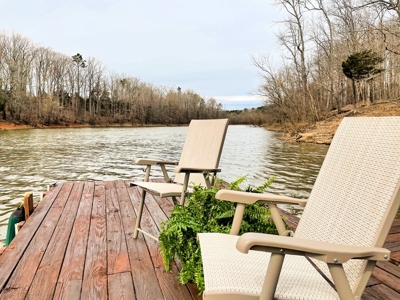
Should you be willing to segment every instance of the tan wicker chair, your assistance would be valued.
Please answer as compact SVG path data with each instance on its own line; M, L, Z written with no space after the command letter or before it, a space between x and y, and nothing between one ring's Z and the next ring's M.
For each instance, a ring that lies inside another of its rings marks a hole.
M204 299L360 299L377 260L390 260L390 251L382 248L400 203L400 117L379 117L359 118L345 118L340 125L327 154L295 233L293 237L251 233L244 234L240 237L233 235L239 233L237 223L229 235L210 233L199 234L205 277L205 286ZM267 194L252 194L224 190L217 193L217 199L238 202L238 220L234 221L239 223L244 204L263 200L271 205L274 221L279 223L280 217L276 215L276 202L295 203L295 199ZM278 228L281 234L285 234L285 229L282 223ZM305 201L299 200L298 204L305 205Z
M201 185L211 187L216 173L221 171L218 167L228 125L228 119L218 119L214 120L192 120L189 126L186 138L179 162L148 159L137 159L135 163L147 166L144 182L132 182L130 186L140 186L143 190L134 232L134 238L137 238L139 231L151 237L156 239L155 237L143 231L140 227L141 218L146 195L146 192L161 197L180 197L180 204L183 205L185 200L185 193L193 191L189 184ZM164 175L165 183L149 182L150 171L152 165L159 165ZM178 165L174 170L176 174L174 179L170 181L165 165L172 165Z

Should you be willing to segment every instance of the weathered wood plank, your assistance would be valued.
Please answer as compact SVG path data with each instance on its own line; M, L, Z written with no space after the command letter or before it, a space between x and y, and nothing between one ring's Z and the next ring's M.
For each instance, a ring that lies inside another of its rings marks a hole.
M61 282L57 283L55 294L53 299L62 300L73 300L80 299L81 295L81 292L82 280L73 280L69 281Z
M164 267L155 267L156 272L162 292L164 296L164 299L169 299L173 300L178 299L186 299L191 300L192 298L191 294L186 286L180 284L177 279L178 273L177 267L173 265L171 273L167 272Z
M395 241L397 242L389 243L385 242L383 246L385 248L391 251L393 255L394 252L399 252L400 250L400 241Z
M396 253L392 253L390 259L391 257L391 261L393 261L397 263L398 265L400 262L400 252L394 252Z
M174 203L172 198L170 197L161 198L156 196L153 196L153 197L155 201L161 209L164 214L169 218L171 214L171 211L174 207ZM188 289L193 299L196 299L201 300L202 298L195 284L191 283L185 285ZM177 272L174 265L173 269L174 267L174 274L178 274L177 271L181 270L181 265L179 261L180 260L176 260L176 264ZM157 182L164 182L164 180L160 178L155 178L157 179L152 179L152 181ZM149 207L149 210L153 213L152 208ZM177 198L179 202L179 197L177 197Z
M32 215L26 226L31 223L33 231L24 233L25 226L15 239L15 245L22 245L23 249L13 247L14 241L6 251L14 266L0 256L0 283L4 274L1 270L2 263L6 263L4 270L11 270L6 280L7 287L0 295L0 299L38 299L91 299L201 299L194 284L180 285L176 278L180 263L173 264L173 273L167 273L164 269L157 242L140 234L138 239L132 238L136 215L135 210L139 207L140 189L129 186L129 181L114 181L116 182L84 183L67 183L56 186L45 198ZM379 299L400 299L400 267L388 262L378 262L362 298L366 300ZM143 229L158 236L160 223L168 217L173 206L172 199L159 199L148 194L144 211ZM400 220L395 220L385 245L392 253L391 258L400 256L400 243L399 236ZM282 212L292 224L297 224L298 218ZM29 240L20 240L25 235ZM25 267L20 267L24 261ZM82 195L78 196L80 190Z
M372 295L369 294L368 291L365 291L362 296L361 299L362 300L381 300L379 299L378 299Z
M372 275L372 276L381 281L381 282L397 292L400 293L400 289L399 278L396 276L389 273L385 271L380 268L374 268Z
M396 225L398 226L392 226L390 229L389 234L391 234L400 233L400 225Z
M285 218L285 222L288 226L294 230L296 229L299 221L299 218L282 209L279 209L281 215Z
M154 201L154 198L150 194L146 193L146 197L145 204L143 211L141 225L142 229L153 236L158 238L159 234L159 223L158 225L154 222L152 214L156 212L150 213L148 209L148 205L150 201ZM151 257L154 267L163 267L162 255L160 250L158 246L158 242L152 238L148 237L147 235L143 235ZM139 188L135 189L130 189L130 192L133 192L133 197L136 199L141 199L142 189ZM135 210L139 207L135 206ZM157 210L160 210L159 206Z
M26 222L23 229L18 234L18 238L15 238L2 254L0 257L0 292L4 287L5 285L25 251L39 227L43 220L46 216L50 207L54 204L53 203L61 189L62 185L63 184L59 184L49 192L48 198L47 196L34 211L32 214L32 218Z
M392 243L400 241L400 233L395 233L397 234L391 234L387 236L386 241L388 243Z
M27 296L27 299L51 299L55 290L57 282L64 256L68 243L68 241L76 215L80 200L83 188L83 184L75 183L69 196L65 207L44 255Z
M400 280L400 267L397 266L389 262L383 261L378 261L375 268L379 268L385 271L386 272L391 274L399 278L399 282Z
M1 295L0 300L4 295L4 299L14 299L14 293L21 293L21 291L27 292L32 282L43 255L47 248L56 226L59 220L72 188L73 183L64 183L60 192L54 202L43 222L32 239L22 258L19 261L17 266L14 271ZM29 219L33 219L33 216Z
M202 295L199 295L199 291L197 287L194 283L187 283L186 286L188 289L193 299L197 299L200 300L202 299ZM181 268L182 270L182 265L179 259L176 256L175 260L175 264L178 271L180 272Z
M56 294L68 299L69 295L75 295L75 293L71 293L72 289L78 290L80 295L87 248L88 238L94 191L94 182L86 182L84 186L78 210L65 255L62 268L59 276L56 290ZM78 284L80 285L78 289Z
M380 300L385 299L400 299L400 293L397 292L383 284L379 284L368 288L364 293L362 297L362 300L376 299Z
M16 300L24 300L27 292L25 288L23 288L7 289L6 287L0 295L0 299L3 300L7 300L11 299Z
M178 270L174 264L172 267L172 273L166 272L163 263L161 251L158 242L149 237L145 236L145 240L148 247L157 276L165 299L192 299L191 295L186 286L181 285L177 280ZM142 221L144 224L143 229L154 236L159 236L159 227L161 222L167 219L167 218L151 194L146 194L146 204L143 213ZM141 198L142 191L139 187L136 191L136 197Z
M392 224L392 226L400 226L400 219L395 219Z
M109 275L108 278L109 288L108 286L109 294L109 299L112 300L121 300L125 299L130 300L136 300L135 295L133 287L132 277L131 272L125 272L123 273L117 273Z
M149 252L142 234L141 233L137 239L133 239L133 232L136 219L135 209L139 206L139 199L135 198L134 190L138 187L129 187L129 182L117 181L116 185L121 214L125 233L126 240L129 252L130 263L136 295L136 299L163 299L163 295L160 288L150 256Z
M196 300L201 300L203 299L202 294L199 294L199 291L197 287L194 283L189 283L185 285L188 287L188 288L190 292L193 299Z
M154 205L154 199L150 193L146 193L145 205L143 211L141 226L143 230L157 238L158 238L159 234L159 228L160 224L156 224L153 219L153 214L164 219L166 218L162 211L160 216L160 209L158 205ZM151 254L153 263L155 267L163 266L162 261L162 256L158 246L158 241L155 240L145 235L144 236L145 240L150 253ZM131 192L134 199L138 199L140 201L142 193L143 192L141 188L130 188L129 191ZM151 208L156 208L150 215L149 208L149 204ZM138 205L134 207L136 212Z
M95 182L95 186L91 219L90 223L89 236L82 287L81 299L107 299L107 264L106 257L107 253L106 236L105 196L105 188L103 183L99 182Z
M105 182L107 227L107 250L108 270L108 274L121 273L130 271L128 252L120 214L120 210L117 193L114 181Z

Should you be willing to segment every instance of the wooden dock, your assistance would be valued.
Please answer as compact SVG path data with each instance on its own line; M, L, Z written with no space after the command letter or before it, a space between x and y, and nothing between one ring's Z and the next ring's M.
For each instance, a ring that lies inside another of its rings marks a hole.
M137 240L132 238L134 225L141 192L137 187L129 187L129 181L108 181L106 182L74 182L60 183L51 189L7 249L0 257L0 299L163 299L201 299L195 286L191 284L180 285L177 279L179 263L173 265L173 273L167 273L164 268L157 241L140 234ZM393 263L378 263L362 299L400 299L400 268ZM143 228L157 237L161 221L166 220L173 205L172 199L160 199L148 194L143 219ZM396 220L384 246L392 250L392 262L400 262L400 220ZM288 222L295 227L298 221L296 217L288 216Z

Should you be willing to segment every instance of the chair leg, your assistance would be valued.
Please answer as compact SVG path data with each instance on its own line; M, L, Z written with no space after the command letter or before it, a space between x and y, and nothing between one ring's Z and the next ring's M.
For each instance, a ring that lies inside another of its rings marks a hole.
M271 253L271 255L267 270L267 273L264 282L261 294L259 299L262 300L270 300L274 299L274 297L279 278L285 255L280 253Z
M339 294L340 299L355 299L347 278L347 277L344 271L343 266L342 264L330 264L329 262L328 267L330 272L338 294Z
M188 185L189 181L190 173L186 173L185 176L183 185L182 190L181 198L180 201L180 205L182 205L183 206L185 202L185 195Z
M142 216L143 208L144 208L144 204L145 200L146 192L145 190L142 190L142 195L141 200L137 214L136 223L134 231L133 237L135 240L138 236L138 232L139 233L138 229L140 229L140 224Z

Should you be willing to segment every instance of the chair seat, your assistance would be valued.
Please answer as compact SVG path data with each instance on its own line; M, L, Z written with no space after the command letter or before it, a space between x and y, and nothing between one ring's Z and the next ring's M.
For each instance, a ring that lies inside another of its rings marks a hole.
M179 184L173 183L169 183L149 182L132 182L131 185L134 186L138 186L142 188L147 192L154 195L160 196L161 198L175 196L180 197L182 193L183 186ZM188 186L187 191L192 194L192 188Z
M205 277L205 291L206 299L212 299L213 293L223 295L240 293L244 295L236 299L252 299L254 294L254 299L258 299L263 285L270 257L270 253L258 251L251 251L247 254L243 254L236 249L236 244L239 236L216 233L202 233L198 235L200 243ZM302 299L306 300L339 299L338 295L332 287L310 263L305 257L300 256L286 255L275 294L276 299Z

